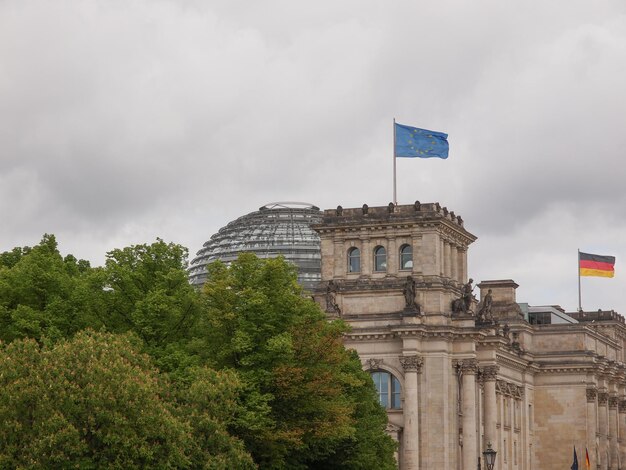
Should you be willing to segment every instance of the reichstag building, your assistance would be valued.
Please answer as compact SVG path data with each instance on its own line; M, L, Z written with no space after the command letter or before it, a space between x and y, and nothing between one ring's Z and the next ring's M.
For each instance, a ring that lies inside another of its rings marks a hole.
M299 267L299 280L330 318L341 318L352 325L344 343L358 352L364 368L370 372L388 416L388 431L398 442L399 469L469 470L486 469L485 451L496 450L495 470L567 469L571 466L573 445L578 451L580 469L584 468L587 448L592 469L626 469L626 366L624 356L626 329L624 318L613 311L567 312L557 306L533 306L516 300L516 283L510 279L473 281L468 270L467 253L476 236L466 230L463 219L437 202L320 210L311 204L271 203L226 225L208 240L190 264L190 281L200 285L206 278L206 264L218 259L229 262L241 251L251 251L262 257L282 255Z

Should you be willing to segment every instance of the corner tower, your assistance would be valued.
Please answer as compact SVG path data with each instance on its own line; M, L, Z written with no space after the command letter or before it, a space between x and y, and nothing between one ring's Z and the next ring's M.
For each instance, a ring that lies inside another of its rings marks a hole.
M335 297L335 308L325 308L330 313L340 313L344 316L357 315L375 315L401 313L406 317L413 315L450 315L452 307L452 302L461 295L461 287L467 280L467 248L477 238L463 228L463 219L438 203L421 204L417 202L412 205L369 207L365 205L360 208L324 210L321 223L312 226L320 234L322 259L322 285L326 287L331 282L331 290L341 285ZM406 288L415 290L415 306L408 300Z
M322 280L314 296L331 317L340 317L350 324L351 330L344 338L345 346L357 350L365 369L369 370L378 390L381 405L387 409L389 422L388 431L399 443L398 459L401 470L432 468L475 468L479 443L478 422L474 411L477 401L475 378L478 370L476 343L488 333L476 327L475 302L467 276L467 249L477 238L465 229L462 218L436 203L412 205L369 207L325 210L320 224L313 225L321 239Z

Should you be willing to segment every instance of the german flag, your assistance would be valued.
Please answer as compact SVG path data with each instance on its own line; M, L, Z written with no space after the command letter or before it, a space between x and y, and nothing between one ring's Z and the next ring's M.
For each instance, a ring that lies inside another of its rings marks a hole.
M614 277L614 271L615 257L611 256L606 256L579 252L579 271L581 276Z

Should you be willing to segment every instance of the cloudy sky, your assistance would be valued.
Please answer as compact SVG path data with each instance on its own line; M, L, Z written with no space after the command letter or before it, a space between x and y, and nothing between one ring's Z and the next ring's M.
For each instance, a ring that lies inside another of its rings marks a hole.
M43 233L56 233L62 251L102 264L107 250L161 238L186 245L193 255L210 235L230 220L272 201L308 201L322 208L386 205L392 198L392 121L449 133L450 159L402 159L398 161L398 203L438 202L464 217L466 228L480 238L470 249L470 275L477 280L513 278L520 286L517 299L534 305L559 304L570 310L577 309L577 250L617 256L615 279L583 278L583 308L615 309L626 315L626 1L574 0L507 2L496 0L353 1L234 0L0 0L0 251L38 243Z

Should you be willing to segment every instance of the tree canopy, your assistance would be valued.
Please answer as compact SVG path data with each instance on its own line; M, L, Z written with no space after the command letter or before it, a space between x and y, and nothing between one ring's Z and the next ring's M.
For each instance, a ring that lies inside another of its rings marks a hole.
M199 372L197 381L193 382L185 399L176 401L167 382L152 365L149 357L138 352L133 337L85 331L79 333L70 340L61 340L51 347L41 346L34 340L17 340L0 349L0 467L44 469L55 468L104 468L121 469L144 468L254 468L253 462L241 443L227 433L221 416L204 403L198 392L228 404L237 385L227 373L220 377ZM206 439L197 439L194 435L206 431Z
M9 437L0 448L4 461L39 469L67 459L82 468L124 468L132 468L159 458L164 468L248 468L252 465L268 469L330 468L377 469L395 468L393 440L385 434L386 413L379 405L373 383L354 352L346 350L341 342L348 325L340 321L328 321L315 302L306 296L296 281L296 268L281 258L262 260L245 253L228 266L218 262L209 266L209 280L200 293L187 282L187 249L158 239L153 243L115 249L107 254L105 266L95 268L71 255L61 256L53 235L45 235L38 246L17 248L0 254L0 341L4 342L0 367L0 416L5 422L0 432ZM117 461L104 447L119 445ZM16 446L21 439L29 442L21 454ZM21 419L15 411L27 412Z
M317 304L305 296L296 281L296 268L281 258L262 260L251 254L242 254L228 267L218 262L209 266L209 279L203 290L204 311L196 342L197 350L210 365L220 370L232 368L238 372L244 384L242 398L246 413L238 417L232 427L235 433L243 439L258 464L264 468L314 468L322 462L342 462L342 468L396 468L393 459L394 442L384 433L386 414L379 405L371 379L362 369L357 356L343 348L342 336L348 327L341 321L327 321ZM368 461L358 458L352 450L368 448Z

